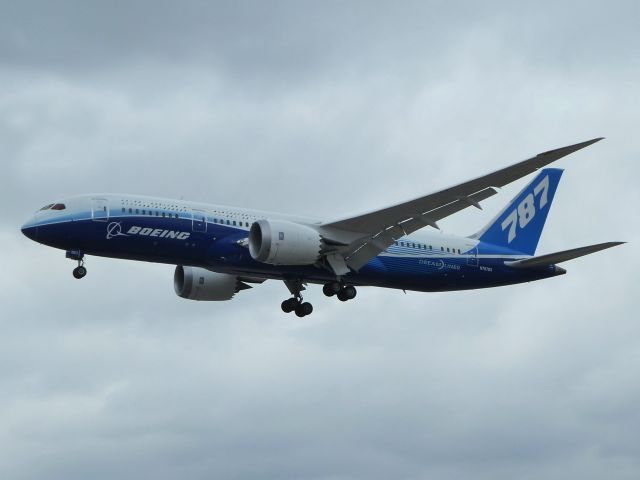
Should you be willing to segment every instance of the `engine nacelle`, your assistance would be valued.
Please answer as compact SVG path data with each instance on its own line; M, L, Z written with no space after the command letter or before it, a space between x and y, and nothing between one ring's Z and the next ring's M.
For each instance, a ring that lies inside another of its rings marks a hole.
M318 232L311 227L291 222L279 220L260 220L252 224L249 235L249 251L254 260L274 265L307 265L312 264L320 258L321 238Z
M202 268L177 265L174 274L174 289L177 295L183 298L202 301L220 301L229 300L239 291L250 287L242 282L235 276L227 274L214 272Z

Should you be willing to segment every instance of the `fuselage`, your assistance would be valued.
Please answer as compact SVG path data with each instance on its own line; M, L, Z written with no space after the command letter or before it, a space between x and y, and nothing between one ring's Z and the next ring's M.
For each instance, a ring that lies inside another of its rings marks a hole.
M135 195L97 194L67 198L37 212L22 228L24 234L37 242L64 250L99 256L198 267L217 272L266 279L299 280L312 283L323 283L335 280L335 273L318 265L294 266L272 265L254 260L247 249L250 226L260 219L285 220L313 227L321 225L324 219L293 216L271 212ZM444 234L437 231L422 230L401 238L356 272L345 275L344 280L353 285L366 285L420 291L443 291L490 287L532 281L561 274L565 271L553 265L538 269L518 269L507 266L505 262L526 258L524 254L471 238Z

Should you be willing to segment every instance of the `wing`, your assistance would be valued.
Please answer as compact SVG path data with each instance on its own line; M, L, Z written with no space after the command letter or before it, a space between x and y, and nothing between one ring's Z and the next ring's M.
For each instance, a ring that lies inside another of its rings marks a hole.
M394 240L427 226L438 228L437 221L471 206L480 208L480 202L497 193L496 187L502 187L535 171L563 157L603 139L597 138L588 141L541 153L531 158L485 175L425 196L389 207L361 215L321 224L320 230L327 244L327 259L337 275L346 274L351 269L358 270L381 252L393 244Z

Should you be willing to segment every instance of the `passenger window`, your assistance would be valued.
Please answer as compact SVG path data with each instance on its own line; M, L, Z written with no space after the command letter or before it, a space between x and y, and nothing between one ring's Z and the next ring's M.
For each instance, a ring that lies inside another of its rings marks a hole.
M129 214L132 214L132 208L129 208L128 211Z
M233 222L233 226L236 226L236 222L235 219Z
M444 252L444 248L445 247L441 246L441 251Z
M146 210L142 210L142 215L146 215Z
M166 215L165 212L162 212L162 216L164 219Z
M138 208L137 210L136 208L136 214L139 214L140 213Z
M124 207L121 209L122 213L125 213L125 208Z

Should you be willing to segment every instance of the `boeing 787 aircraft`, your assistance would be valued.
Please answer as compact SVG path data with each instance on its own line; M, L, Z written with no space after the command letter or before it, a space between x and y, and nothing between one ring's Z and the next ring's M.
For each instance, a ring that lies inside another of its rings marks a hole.
M610 242L535 256L537 245L563 170L542 167L602 139L596 139L543 153L505 168L416 199L352 217L327 220L216 205L124 194L96 194L70 197L42 207L21 229L27 237L43 244L65 250L67 257L79 262L72 275L79 279L86 275L85 254L176 265L174 276L175 293L185 299L210 301L229 300L237 293L269 279L283 280L292 295L281 304L282 311L302 317L313 312L312 304L303 300L302 294L307 284L322 284L324 295L346 301L356 297L356 286L372 286L428 292L484 288L534 281L567 273L559 263L624 243ZM537 175L487 226L471 236L454 236L436 232L438 221L468 207L480 208L480 202L496 194L498 188L537 171Z

